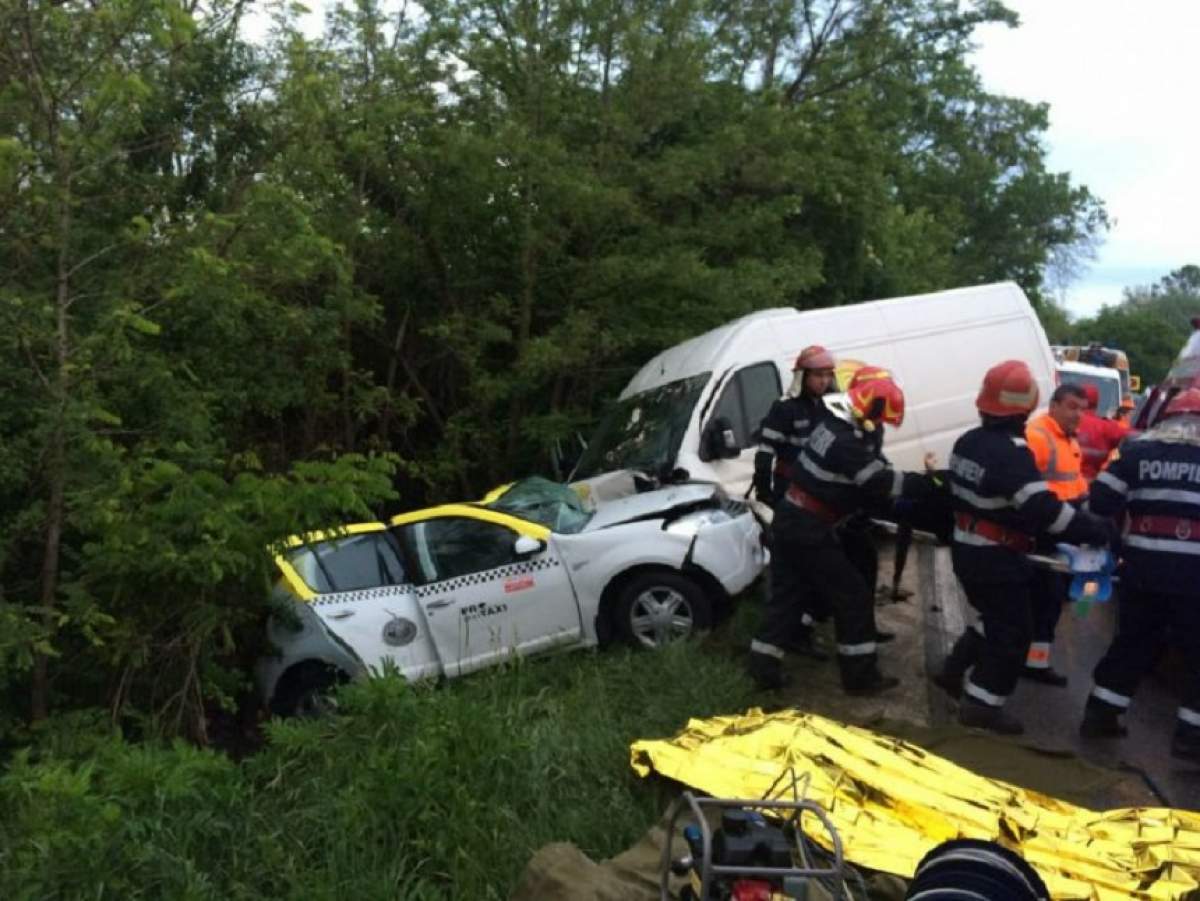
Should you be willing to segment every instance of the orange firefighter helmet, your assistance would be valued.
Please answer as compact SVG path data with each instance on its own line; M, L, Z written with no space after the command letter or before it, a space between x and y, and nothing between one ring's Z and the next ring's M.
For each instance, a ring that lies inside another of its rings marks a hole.
M904 393L888 370L870 365L858 369L851 379L847 389L847 396L852 409L858 418L876 423L882 422L898 427L903 423L905 407Z
M811 345L803 349L798 356L792 371L805 370L835 369L835 359L832 353L822 346L818 345Z
M1028 366L1020 360L1008 360L994 366L986 373L976 400L976 407L982 413L999 417L1026 415L1037 407L1039 396L1038 386Z
M1170 400L1163 414L1163 418L1181 415L1200 414L1200 388L1189 388L1177 394Z

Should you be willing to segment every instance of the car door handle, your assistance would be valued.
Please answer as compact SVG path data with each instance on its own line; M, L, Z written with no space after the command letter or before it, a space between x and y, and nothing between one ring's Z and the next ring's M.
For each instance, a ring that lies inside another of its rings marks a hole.
M427 605L428 610L440 609L448 606L454 603L454 599L440 599L429 602Z
M355 614L355 610L342 610L329 615L329 619L340 620L351 617Z

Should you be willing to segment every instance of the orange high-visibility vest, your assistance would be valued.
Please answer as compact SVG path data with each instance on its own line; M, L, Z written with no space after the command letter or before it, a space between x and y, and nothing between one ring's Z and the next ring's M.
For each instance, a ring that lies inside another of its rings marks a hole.
M1028 423L1026 429L1026 441L1038 468L1052 491L1060 500L1068 501L1087 495L1088 485L1082 474L1082 454L1076 438L1065 435L1058 423L1046 412Z

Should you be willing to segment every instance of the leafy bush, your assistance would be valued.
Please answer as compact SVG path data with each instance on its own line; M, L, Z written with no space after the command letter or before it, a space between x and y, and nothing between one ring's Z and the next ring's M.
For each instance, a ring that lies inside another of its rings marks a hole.
M591 855L606 857L631 844L656 817L666 801L628 767L628 744L636 738L674 732L687 716L727 712L749 703L749 684L737 666L691 642L652 655L620 651L572 655L515 665L437 688L386 677L344 687L339 716L321 721L271 722L266 749L242 763L183 744L133 746L108 730L103 717L59 720L36 748L19 751L0 780L0 896L7 898L221 898L304 897L505 898L534 849L552 840L572 840Z

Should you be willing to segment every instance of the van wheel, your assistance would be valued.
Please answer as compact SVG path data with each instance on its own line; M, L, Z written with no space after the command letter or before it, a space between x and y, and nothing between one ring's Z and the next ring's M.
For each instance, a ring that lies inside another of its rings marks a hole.
M618 629L627 642L636 647L655 649L671 642L688 637L712 625L712 604L702 588L690 579L678 573L663 571L644 573L634 577L621 589L616 608Z
M335 667L319 661L307 661L289 669L281 679L270 704L272 713L279 716L315 719L332 715L337 712L337 703L332 691L347 678Z

